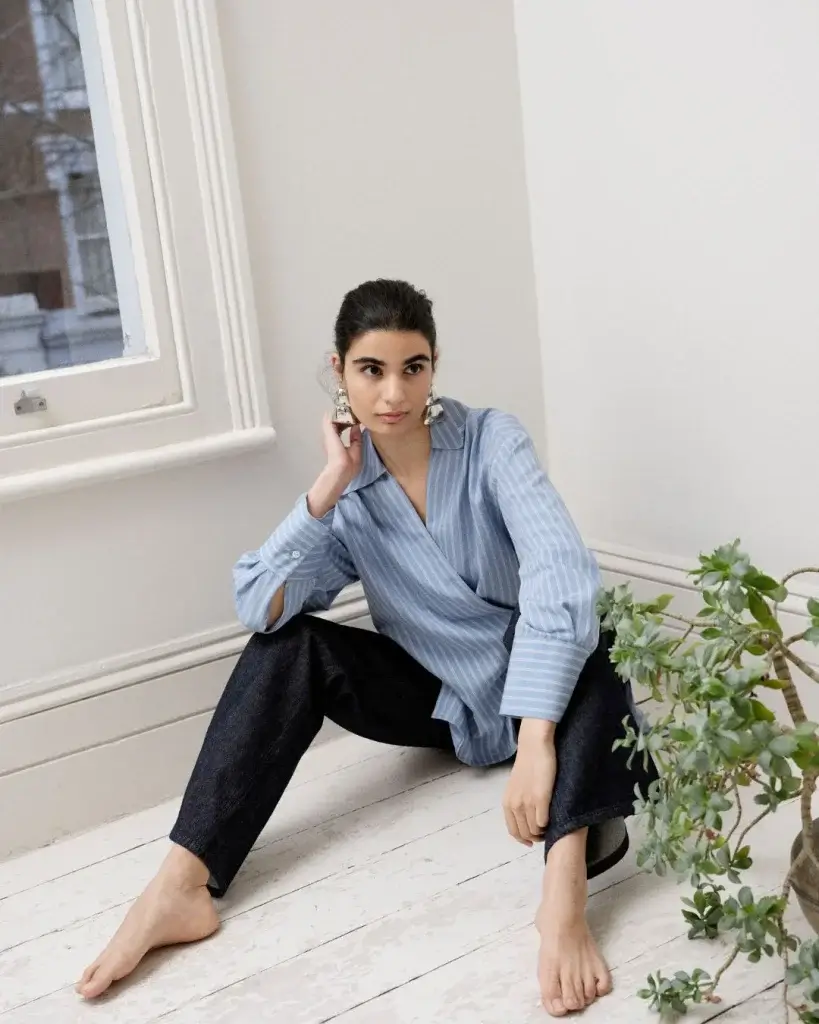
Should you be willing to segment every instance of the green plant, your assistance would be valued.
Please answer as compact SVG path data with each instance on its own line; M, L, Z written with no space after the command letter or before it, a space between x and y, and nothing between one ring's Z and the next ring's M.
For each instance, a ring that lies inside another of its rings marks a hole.
M819 568L798 569L778 581L758 570L736 542L700 558L700 566L691 574L704 604L694 619L671 613L668 594L650 602L637 603L627 585L602 592L600 602L603 627L615 633L611 656L620 676L648 689L661 710L637 732L626 720L624 737L615 745L631 749L631 757L654 758L660 776L635 806L646 837L638 853L638 865L661 875L671 872L689 880L694 890L683 911L691 939L731 938L731 954L712 979L704 971L651 976L641 994L661 1015L675 1017L697 1002L716 1001L719 980L740 954L755 962L776 955L785 961L785 1002L804 1024L819 1024L819 940L801 942L786 926L785 917L794 873L808 857L819 872L819 857L813 843L811 804L819 773L819 726L808 721L791 671L794 667L819 684L819 674L793 649L803 640L819 645L819 601L808 600L809 627L796 636L785 637L778 606L788 597L787 583L799 574L819 573ZM737 886L753 861L748 835L786 800L801 803L802 851L786 876L780 893L756 897L746 885L729 894L722 882ZM765 688L782 691L790 720L781 722L757 694ZM756 814L746 822L746 805L752 793ZM797 1003L788 988L801 988Z

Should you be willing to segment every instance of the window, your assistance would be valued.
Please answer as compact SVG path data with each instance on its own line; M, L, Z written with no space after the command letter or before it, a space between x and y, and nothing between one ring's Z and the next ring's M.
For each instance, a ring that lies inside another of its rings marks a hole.
M40 15L43 19L47 40L47 55L50 59L51 71L50 89L56 93L58 100L71 90L85 90L85 79L73 0L39 0Z
M269 442L273 436L266 407L213 0L103 0L4 0L0 6L0 499ZM146 39L161 39L164 45L147 54Z
M98 175L77 173L70 176L68 184L68 194L70 210L70 228L76 248L76 262L72 269L72 285L77 298L77 304L85 311L94 308L117 309L117 292L112 259Z
M85 92L85 80L79 34L73 0L28 0L32 28L43 87L46 105L59 107L72 104L72 91ZM85 98L80 96L76 100L82 104Z

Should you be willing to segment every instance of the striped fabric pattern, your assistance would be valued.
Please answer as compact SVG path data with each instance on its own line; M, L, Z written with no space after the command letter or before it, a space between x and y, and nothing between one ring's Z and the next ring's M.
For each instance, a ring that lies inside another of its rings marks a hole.
M585 661L598 644L599 626L595 604L600 581L596 562L583 543L563 503L541 466L528 433L514 416L491 409L474 409L444 398L445 417L433 425L425 525L398 483L386 470L366 432L361 471L329 515L319 521L310 516L305 495L260 549L243 555L234 569L236 605L240 620L252 631L265 631L268 605L277 589L286 583L284 612L274 631L301 612L326 609L345 586L361 580L375 628L395 641L443 682L435 717L449 722L458 758L470 765L488 765L508 759L516 749L514 718L561 720ZM516 609L520 610L510 654L504 638Z

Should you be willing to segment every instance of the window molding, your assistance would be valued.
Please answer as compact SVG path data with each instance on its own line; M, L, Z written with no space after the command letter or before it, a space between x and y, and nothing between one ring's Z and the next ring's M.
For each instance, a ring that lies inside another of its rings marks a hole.
M0 380L0 502L268 444L274 440L267 400L214 0L78 0L78 18L93 16L119 163L125 225L134 255L137 288L149 354L76 367L51 374L36 374ZM62 386L79 384L106 398L93 419L63 420L49 397ZM126 406L156 369L157 353L173 355L173 370L159 399ZM50 411L29 415L16 433L2 433L21 391L46 397ZM100 175L105 190L106 167L99 157Z

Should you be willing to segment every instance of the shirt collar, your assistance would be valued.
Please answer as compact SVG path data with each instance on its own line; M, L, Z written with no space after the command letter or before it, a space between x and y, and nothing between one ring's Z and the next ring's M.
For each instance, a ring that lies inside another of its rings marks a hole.
M444 409L444 415L430 426L432 449L458 450L464 448L464 435L468 408L461 403L447 398L442 398L441 403ZM357 476L346 489L344 493L352 493L368 486L387 472L373 444L369 432L365 431L362 442L362 468Z

